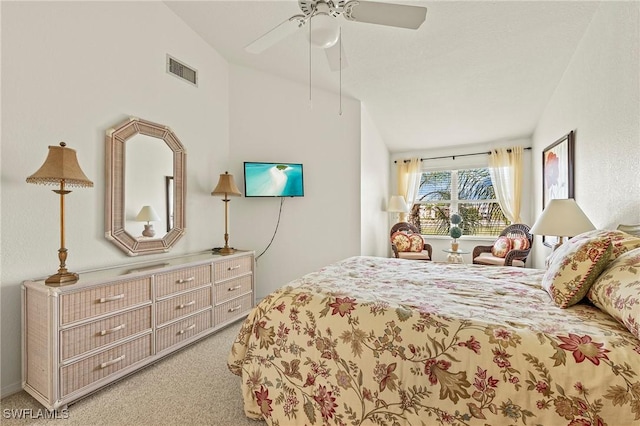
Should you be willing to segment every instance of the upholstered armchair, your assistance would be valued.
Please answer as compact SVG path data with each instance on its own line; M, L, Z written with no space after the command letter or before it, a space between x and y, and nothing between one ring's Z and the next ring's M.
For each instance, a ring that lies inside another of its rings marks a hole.
M417 227L407 222L401 222L394 225L391 229L390 234L392 250L395 258L401 258L406 259L428 261L432 259L432 246L424 241Z
M474 264L501 266L511 266L524 267L526 259L530 252L533 241L533 236L529 233L530 227L524 224L513 224L508 226L502 231L494 244L487 246L476 246L473 250L472 256Z

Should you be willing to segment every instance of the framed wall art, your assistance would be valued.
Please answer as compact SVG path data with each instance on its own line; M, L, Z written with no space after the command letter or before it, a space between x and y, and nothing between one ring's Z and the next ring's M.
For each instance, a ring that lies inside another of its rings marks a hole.
M553 199L561 199L574 198L574 131L571 131L544 149L542 153L543 191L542 200L544 209L549 201ZM543 243L547 246L552 246L554 242L549 242L549 238L543 236Z

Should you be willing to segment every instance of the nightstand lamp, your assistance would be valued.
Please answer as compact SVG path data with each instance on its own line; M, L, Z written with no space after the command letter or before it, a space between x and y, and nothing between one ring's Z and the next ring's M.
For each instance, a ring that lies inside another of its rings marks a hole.
M573 199L569 199L554 199L549 202L540 216L536 221L530 231L531 234L540 235L555 236L559 237L558 242L552 247L553 251L563 244L563 237L571 237L595 229L595 227Z

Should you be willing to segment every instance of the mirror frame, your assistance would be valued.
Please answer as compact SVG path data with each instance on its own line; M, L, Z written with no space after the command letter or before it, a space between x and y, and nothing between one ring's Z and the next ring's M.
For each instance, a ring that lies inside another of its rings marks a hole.
M130 256L167 252L182 236L185 232L186 154L185 148L175 134L169 127L134 117L130 118L106 132L106 177L105 236ZM165 234L163 238L139 240L125 230L125 185L126 141L138 134L154 137L164 141L173 153L173 183L174 187L173 202L173 228Z

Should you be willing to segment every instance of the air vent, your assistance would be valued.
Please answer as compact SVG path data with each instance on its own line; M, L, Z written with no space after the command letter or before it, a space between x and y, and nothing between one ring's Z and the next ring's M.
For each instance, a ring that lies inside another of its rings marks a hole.
M167 72L179 78L192 84L197 87L197 70L196 70L177 60L169 55L167 55Z

